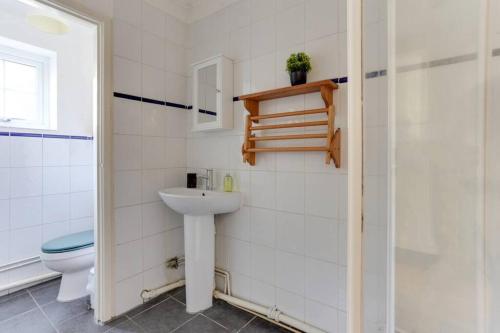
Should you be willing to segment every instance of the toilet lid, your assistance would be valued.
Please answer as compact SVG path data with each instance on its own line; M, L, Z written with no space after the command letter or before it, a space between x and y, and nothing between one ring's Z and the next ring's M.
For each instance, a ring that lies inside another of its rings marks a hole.
M88 230L86 231L80 232L66 235L49 241L43 244L41 249L43 253L60 253L73 251L93 246L94 244L94 230Z

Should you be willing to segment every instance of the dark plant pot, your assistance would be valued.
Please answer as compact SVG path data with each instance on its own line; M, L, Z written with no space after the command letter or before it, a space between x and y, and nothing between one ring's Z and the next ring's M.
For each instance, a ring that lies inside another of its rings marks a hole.
M291 85L293 86L301 84L305 84L307 80L307 72L305 71L295 71L297 72L292 72L290 73L290 77Z

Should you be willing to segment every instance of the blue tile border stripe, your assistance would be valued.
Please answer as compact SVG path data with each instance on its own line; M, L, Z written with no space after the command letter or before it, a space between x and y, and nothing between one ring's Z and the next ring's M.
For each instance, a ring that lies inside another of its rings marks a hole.
M0 132L0 136L22 137L42 138L51 139L62 139L83 140L93 140L93 136L75 136L58 134L40 133L17 132L7 132L3 131L5 132Z
M160 105L174 107L183 109L187 109L188 107L189 106L183 104L166 101L163 101L144 97L127 94L118 92L114 92L113 95L114 97L131 100L136 101L141 101L145 103Z
M65 135L49 134L43 134L43 137L46 138L52 138L65 139L69 139L70 137L69 135Z
M142 101L143 102L153 104L161 105L165 105L166 103L166 102L158 100L148 98L144 98L143 96Z
M37 133L26 133L14 132L10 132L10 136L21 137L43 137L43 134Z
M75 140L93 140L93 137L79 136L70 136L70 139Z
M141 101L142 99L141 97L127 94L116 92L113 93L114 97L126 99L130 100Z
M154 99L133 95L118 92L114 92L112 96L119 98L148 103L153 104L179 108L184 109L188 109L188 110L192 109L192 105L186 105L178 103L166 101L162 101ZM349 79L346 77L335 78L331 79L332 82L340 84L347 83ZM216 114L214 112L205 110L199 110L203 113L210 114ZM239 96L233 97L233 102L239 101Z
M166 101L165 104L166 106L180 108L184 109L188 109L188 106L186 105L170 102Z
M199 113L201 113L209 115L216 116L217 114L216 112L202 109L199 109Z
M335 83L341 84L349 82L348 81L348 77L338 77L340 78L333 79L331 80Z

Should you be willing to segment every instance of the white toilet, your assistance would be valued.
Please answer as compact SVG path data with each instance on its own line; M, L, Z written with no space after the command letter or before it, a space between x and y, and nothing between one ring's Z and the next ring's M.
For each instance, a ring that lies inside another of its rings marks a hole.
M81 232L71 234L54 239L43 244L41 250L41 259L48 269L63 273L58 296L57 300L61 302L67 302L89 295L86 287L90 270L94 265L94 230L88 230Z

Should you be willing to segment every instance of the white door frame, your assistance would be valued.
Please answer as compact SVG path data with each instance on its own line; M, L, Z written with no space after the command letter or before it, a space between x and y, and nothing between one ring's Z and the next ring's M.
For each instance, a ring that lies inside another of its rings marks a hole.
M396 67L396 42L395 38L396 26L396 0L387 0L387 52L388 58L387 58L388 110L388 159L387 168L388 176L387 180L388 198L386 207L388 214L387 225L387 244L386 249L387 253L386 264L386 288L387 292L386 297L386 332L396 332L395 317L395 218L396 209L395 200L395 180L396 168L395 161L396 113L395 97Z
M347 233L347 333L363 333L363 313L362 244L362 213L363 205L362 201L363 189L363 120L362 113L363 91L362 32L362 0L349 0L347 10L347 33L348 47L347 51L348 67L348 164L348 210Z
M113 280L114 272L113 260L114 256L113 215L113 203L112 160L112 75L112 46L111 20L97 13L90 12L72 0L35 0L41 3L96 25L97 31L97 107L94 116L94 138L96 174L94 182L96 193L94 200L94 206L95 224L94 233L96 257L95 263L96 285L96 293L94 314L96 321L103 323L112 319L113 314L114 286Z

